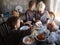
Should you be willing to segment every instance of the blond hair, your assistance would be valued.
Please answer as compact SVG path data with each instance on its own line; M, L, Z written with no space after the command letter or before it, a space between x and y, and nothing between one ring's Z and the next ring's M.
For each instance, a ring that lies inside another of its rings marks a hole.
M43 1L42 1L38 3L37 8L37 9L41 8L39 9L45 9L45 3L44 5Z
M12 16L18 16L19 18L19 12L15 10L12 11Z

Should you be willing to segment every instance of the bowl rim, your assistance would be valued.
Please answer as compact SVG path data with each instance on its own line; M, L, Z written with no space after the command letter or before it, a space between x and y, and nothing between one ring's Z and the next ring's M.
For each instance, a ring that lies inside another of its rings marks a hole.
M46 36L44 40L39 40L37 36L34 38L39 41L46 41Z
M24 43L26 42L24 40L30 36L29 34L28 36L26 36L23 38L23 43L26 44L28 43ZM31 44L35 42L35 38L34 41L30 42L29 44Z

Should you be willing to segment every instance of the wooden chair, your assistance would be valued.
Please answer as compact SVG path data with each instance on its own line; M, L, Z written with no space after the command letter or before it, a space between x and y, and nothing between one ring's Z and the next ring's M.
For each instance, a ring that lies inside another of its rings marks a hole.
M51 19L54 20L55 18L55 14L53 12L49 12Z

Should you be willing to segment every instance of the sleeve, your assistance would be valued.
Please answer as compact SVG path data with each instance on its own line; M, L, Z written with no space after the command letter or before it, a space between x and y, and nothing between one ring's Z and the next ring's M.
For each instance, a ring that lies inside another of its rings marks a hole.
M34 16L35 20L40 20L38 16L39 15L36 11Z
M47 10L46 12L47 18L50 19L52 18L50 16Z
M31 34L31 30L23 30L19 31L19 33L20 37L23 37Z
M52 21L52 20L48 12L49 11L45 11L44 15L41 17L42 24L43 23L47 23L48 20Z
M52 23L52 20L48 11L46 11L46 13L47 17L46 15L47 20L50 20Z
M28 21L29 21L29 14L26 10L25 16L25 20Z

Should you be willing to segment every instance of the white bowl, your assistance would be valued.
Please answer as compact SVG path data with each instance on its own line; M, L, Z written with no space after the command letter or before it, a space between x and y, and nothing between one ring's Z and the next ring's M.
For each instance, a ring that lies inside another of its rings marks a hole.
M19 29L22 30L27 30L31 27L25 26L23 26Z
M29 36L25 36L23 39L23 43L26 44L33 44L35 41L35 39L33 37ZM31 38L33 38L33 40L31 39L32 40L33 41L27 41L30 40L30 37Z

